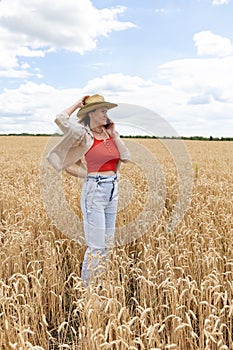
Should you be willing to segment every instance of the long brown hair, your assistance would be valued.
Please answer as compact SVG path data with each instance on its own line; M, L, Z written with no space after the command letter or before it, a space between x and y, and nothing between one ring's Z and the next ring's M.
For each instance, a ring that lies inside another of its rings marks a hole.
M90 118L89 113L95 111L96 109L93 110L87 113L83 120L82 119L82 123L86 126L88 125L90 128Z

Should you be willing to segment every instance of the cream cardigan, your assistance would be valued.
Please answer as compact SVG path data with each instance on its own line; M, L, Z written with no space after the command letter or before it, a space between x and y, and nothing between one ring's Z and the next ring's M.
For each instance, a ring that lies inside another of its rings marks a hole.
M64 112L57 115L55 121L56 123L64 134L59 142L52 148L47 156L48 160L57 171L66 170L70 173L75 176L81 177L85 177L87 173L87 169L85 159L85 155L92 145L94 141L94 137L89 127L82 124L78 122L72 121L67 113ZM125 146L123 142L119 137L116 142L120 155L120 160L124 162L128 161L130 158L130 152Z

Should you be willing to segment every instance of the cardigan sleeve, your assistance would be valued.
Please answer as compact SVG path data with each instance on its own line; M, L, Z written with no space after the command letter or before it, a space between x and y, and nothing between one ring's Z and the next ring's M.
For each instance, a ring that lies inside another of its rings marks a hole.
M65 112L58 113L55 119L55 122L61 130L64 133L68 132L73 126L74 122L71 120L69 115Z
M56 116L55 121L56 123L64 134L64 136L69 135L69 138L71 138L75 141L80 141L80 139L84 136L85 132L85 129L83 125L76 121L71 120L69 116L66 112L62 112Z
M114 137L114 141L119 151L120 155L120 160L123 162L128 162L130 159L130 153L129 149L125 146L125 144L121 138L119 137L115 138Z
M83 139L86 133L84 126L77 122L70 121L68 114L62 113L57 115L55 121L64 134L59 141L50 151L47 156L48 161L51 163L56 170L61 171L67 163L70 165L76 161L75 157L75 153L72 149L79 146ZM80 155L76 151L77 156ZM80 152L81 154L81 149Z

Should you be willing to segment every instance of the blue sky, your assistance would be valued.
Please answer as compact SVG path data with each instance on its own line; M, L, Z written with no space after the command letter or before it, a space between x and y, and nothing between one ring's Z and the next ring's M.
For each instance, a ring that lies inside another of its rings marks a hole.
M1 122L0 133L19 133L23 132L44 133L51 133L55 131L54 120L55 115L83 95L98 93L104 95L105 99L117 103L137 105L144 107L158 114L181 136L201 135L206 136L233 136L233 34L232 20L233 10L233 0L148 0L144 1L132 0L59 0L55 1L35 0L0 0L0 114ZM117 110L114 116L116 123L120 121L149 130L152 124L156 134L156 119L147 118L146 112L134 113L130 116L121 109L118 121ZM129 133L129 129L121 127L121 133Z

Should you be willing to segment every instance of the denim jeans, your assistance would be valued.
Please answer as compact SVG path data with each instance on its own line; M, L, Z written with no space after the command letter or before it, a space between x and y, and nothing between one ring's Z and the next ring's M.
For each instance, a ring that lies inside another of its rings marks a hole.
M83 215L85 239L88 247L85 253L82 269L81 277L85 285L88 285L91 279L95 278L103 272L106 266L106 261L107 257L111 252L114 242L114 236L118 198L118 185L116 176L92 176L88 175L83 185L81 199L81 206Z

